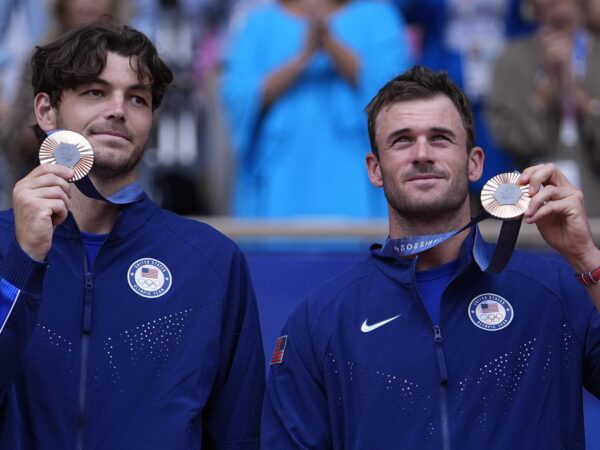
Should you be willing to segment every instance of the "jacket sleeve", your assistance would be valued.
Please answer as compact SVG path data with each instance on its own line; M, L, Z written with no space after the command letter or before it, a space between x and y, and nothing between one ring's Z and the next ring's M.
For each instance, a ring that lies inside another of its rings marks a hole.
M572 269L566 265L566 269L558 270L556 277L560 284L561 291L560 295L564 314L568 325L575 335L582 349L582 382L584 387L600 399L600 316L585 288L576 281Z
M332 447L329 414L322 367L319 356L314 350L308 318L307 304L305 301L290 318L283 330L282 336L287 336L281 362L271 365L263 410L261 434L261 449L268 450L302 449L311 450L328 449Z
M3 402L12 384L13 379L21 358L26 348L36 323L39 306L41 299L42 283L46 268L45 264L37 263L21 250L21 249L13 237L6 252L0 255L0 403Z
M583 381L584 387L598 398L600 399L600 314L594 309L589 316L587 340L585 342L584 380Z
M210 397L203 418L205 430L203 434L203 448L214 449L259 449L260 418L264 391L265 376L264 357L256 300L245 259L239 251L233 259L229 274L227 296L224 306L221 335L219 367Z

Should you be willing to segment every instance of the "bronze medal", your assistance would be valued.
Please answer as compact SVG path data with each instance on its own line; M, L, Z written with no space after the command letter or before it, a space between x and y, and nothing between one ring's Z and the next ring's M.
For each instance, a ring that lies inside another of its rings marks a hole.
M529 185L518 185L517 181L521 174L517 172L499 174L490 179L484 186L481 192L481 201L482 205L487 212L494 217L505 220L516 219L522 216L529 204L530 198L528 194Z
M93 165L94 155L90 143L81 135L75 132L67 130L62 130L51 133L43 142L39 151L39 159L41 164L55 164L75 169L75 176L68 181L74 182L84 178L90 171Z

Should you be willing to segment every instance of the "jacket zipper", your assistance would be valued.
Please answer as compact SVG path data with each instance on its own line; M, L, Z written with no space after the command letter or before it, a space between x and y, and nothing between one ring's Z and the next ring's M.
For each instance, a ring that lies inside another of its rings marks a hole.
M78 411L77 450L83 450L84 444L85 414L86 392L89 345L89 337L91 330L93 295L93 275L88 268L87 256L81 240L80 242L83 258L83 264L85 277L84 300L81 349L80 376L78 399Z
M434 341L440 376L439 392L440 402L441 427L442 433L443 449L448 450L451 448L450 441L448 402L448 373L440 325L433 325L434 337ZM449 282L444 292L458 279L464 276L466 272L459 267L455 276ZM441 300L440 302L440 317L441 315Z
M79 242L83 263L85 281L84 292L84 305L82 323L81 358L80 367L80 377L78 397L77 427L76 450L83 450L84 446L85 417L86 391L90 338L92 323L92 317L94 286L93 273L88 264L87 256L79 228L73 216L69 213L75 228L79 234ZM109 239L121 218L121 211L120 211L110 233L104 243ZM102 250L101 247L98 256Z
M440 377L439 391L440 407L440 414L443 450L450 450L450 441L447 386L448 382L448 374L443 345L443 341L440 325L433 325L434 343ZM414 290L423 310L430 321L433 324L431 318L424 305L417 287L416 272L413 272L413 282ZM413 270L416 270L416 264L418 260L418 256L415 258ZM461 275L456 275L448 284L449 285ZM441 309L441 299L440 301L440 311Z
M440 396L441 429L442 433L443 449L446 450L450 450L449 420L448 411L447 386L448 382L448 375L443 346L443 340L440 327L439 325L434 325L433 329L434 333L434 340L440 376L439 392Z

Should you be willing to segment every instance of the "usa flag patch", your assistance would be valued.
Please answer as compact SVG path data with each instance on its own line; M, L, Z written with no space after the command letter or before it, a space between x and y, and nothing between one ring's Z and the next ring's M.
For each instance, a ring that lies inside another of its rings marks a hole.
M283 358L286 346L288 336L284 335L277 338L275 348L273 354L271 358L270 365L274 365L279 364L283 361Z

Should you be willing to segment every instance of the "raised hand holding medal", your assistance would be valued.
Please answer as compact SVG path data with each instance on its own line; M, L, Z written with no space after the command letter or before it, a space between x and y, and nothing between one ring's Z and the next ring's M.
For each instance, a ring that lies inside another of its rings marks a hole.
M587 272L600 266L600 255L597 248L592 239L588 218L584 207L583 196L582 192L570 183L566 177L552 164L543 164L528 168L524 171L520 181L524 183L529 183L531 192L531 202L525 214L526 223L534 223L545 241L553 248L565 257L577 272Z
M19 245L31 258L37 261L43 261L50 250L54 229L67 218L71 202L71 182L87 197L119 205L135 202L141 198L143 191L138 183L129 184L108 196L104 196L97 190L89 176L94 160L92 147L85 138L76 132L65 130L56 130L48 133L49 135L41 145L39 154L41 165L16 184L13 193L16 238Z
M45 164L37 167L25 177L16 183L13 193L13 204L16 240L21 249L32 259L40 262L44 261L51 247L54 229L66 219L71 205L72 185L67 181L74 177L74 169L54 164Z

